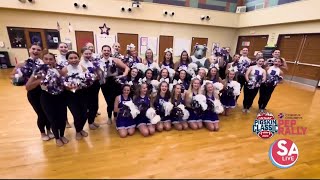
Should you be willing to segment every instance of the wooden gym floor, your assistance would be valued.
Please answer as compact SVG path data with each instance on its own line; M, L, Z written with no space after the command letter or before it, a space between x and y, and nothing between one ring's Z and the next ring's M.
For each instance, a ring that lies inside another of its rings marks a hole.
M138 133L131 137L122 139L118 137L114 126L104 125L96 131L89 131L89 136L81 141L76 141L74 128L66 130L66 137L70 139L70 143L61 148L57 148L54 141L44 142L40 139L40 135L36 123L36 116L27 100L25 87L16 87L10 84L8 77L9 71L0 69L0 100L1 104L0 113L0 178L320 178L320 148L319 143L320 91L312 88L293 83L287 82L277 87L269 104L268 108L276 117L280 112L287 113L302 113L303 119L298 121L298 125L308 127L306 136L290 136L276 135L272 139L263 140L252 133L252 124L257 111L257 100L255 100L253 108L248 115L242 114L240 106L236 108L230 117L221 117L220 125L221 129L219 132L209 132L205 129L194 131L190 130L182 132L175 131L156 133L153 137L144 138ZM299 148L299 158L296 164L288 169L280 169L272 165L268 157L268 150L274 140L285 137L293 140ZM102 114L97 119L98 123L106 118L106 105L100 93L100 110ZM241 96L238 104L242 104ZM72 121L70 113L68 118ZM88 130L87 124L84 129Z

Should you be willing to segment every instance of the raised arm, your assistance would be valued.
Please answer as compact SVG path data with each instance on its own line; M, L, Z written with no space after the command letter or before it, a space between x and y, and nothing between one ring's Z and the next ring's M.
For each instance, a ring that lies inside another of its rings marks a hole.
M123 76L127 76L130 70L130 68L126 65L119 59L117 58L113 58L113 59L117 66L123 69L124 69L124 71Z
M10 79L14 79L17 69L22 67L26 64L24 63L21 63L17 64L10 74L9 77Z

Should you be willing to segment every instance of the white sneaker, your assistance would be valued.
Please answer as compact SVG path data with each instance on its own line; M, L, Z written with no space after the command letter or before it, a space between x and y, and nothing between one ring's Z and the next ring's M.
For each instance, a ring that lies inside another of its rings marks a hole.
M54 134L50 131L47 133L47 136L51 139L55 138Z
M245 111L248 113L250 113L250 110L248 109Z
M247 110L246 109L242 109L242 111L244 114Z

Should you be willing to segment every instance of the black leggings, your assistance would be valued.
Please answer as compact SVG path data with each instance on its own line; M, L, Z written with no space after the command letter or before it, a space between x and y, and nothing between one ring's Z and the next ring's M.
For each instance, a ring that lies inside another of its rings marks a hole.
M51 126L49 121L48 121L47 117L44 112L41 106L40 100L41 94L42 89L41 91L40 85L34 89L27 92L27 95L29 103L30 103L37 115L37 124L39 129L41 133L45 133L45 128L48 130L50 130Z
M262 84L260 88L259 95L259 102L258 100L259 109L265 109L269 101L274 90L276 86L268 86L264 84Z
M101 89L104 96L105 100L107 104L107 109L108 117L110 118L112 117L112 113L114 109L114 104L116 96L120 95L121 93L121 85L115 82L115 81L114 77L109 77L106 79L106 83L101 85ZM115 113L114 116L115 117L116 117Z
M66 127L67 111L66 97L64 92L58 95L52 95L45 91L42 91L40 100L41 102L42 107L51 124L52 131L55 137L55 139L59 139L64 136L65 128Z
M244 75L238 75L237 78L237 80L240 84L240 89L241 91L244 86L245 86L246 80ZM240 95L238 95L237 97L236 95L236 101L238 99Z
M66 91L67 97L67 103L68 107L72 114L74 119L74 123L76 131L76 132L80 132L82 131L87 119L87 89L81 89L79 90L78 90L74 93L70 91Z
M244 92L243 107L245 109L250 109L257 94L259 90L259 88L249 89L246 84L244 87Z
M87 93L88 97L87 99L88 101L88 115L87 113L88 119L88 123L91 124L94 122L98 109L98 105L99 95L100 85L99 81L95 81L87 90L88 94Z

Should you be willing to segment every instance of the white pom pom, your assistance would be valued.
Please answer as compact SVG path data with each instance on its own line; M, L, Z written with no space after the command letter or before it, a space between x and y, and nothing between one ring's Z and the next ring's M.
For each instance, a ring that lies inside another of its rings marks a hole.
M193 62L188 65L188 69L191 69L195 71L198 69L198 65L195 63Z
M204 111L206 110L208 106L206 102L206 96L201 94L199 94L193 97L193 99L199 103L202 108L203 112Z
M131 81L130 80L127 84L131 86L133 85L133 82Z
M160 71L160 67L158 63L157 62L153 62L151 65L152 70L153 69L158 69L156 70Z
M138 109L137 105L136 107L135 104L131 101L124 101L123 103L124 105L129 107L130 111L131 114L133 119L136 118L136 117L140 112Z
M150 107L152 108L148 108L148 110L146 112L146 117L150 120L151 120L156 116L156 112L154 108Z
M232 81L230 82L231 88L232 86L234 90L233 91L234 96L236 96L240 95L240 83L239 83L236 81Z
M170 77L173 78L175 74L175 70L171 68L167 67L169 74Z
M213 83L213 85L216 91L220 92L223 88L223 84L219 82L215 82L217 83Z
M135 67L139 70L140 70L144 73L147 69L148 68L145 64L141 63L136 63L136 65L135 63L133 67Z
M151 82L149 83L151 83L153 87L157 88L159 86L160 82L156 80L151 80Z
M150 122L152 123L150 124L156 124L161 121L161 117L158 115L156 115L153 119L152 118Z
M174 84L170 83L172 84L169 84L169 91L172 92Z
M214 110L216 114L221 114L224 110L224 109L220 101L220 100L215 99L213 102L214 104Z
M165 116L166 116L170 115L171 111L173 108L174 107L172 103L170 102L164 102L163 105L165 112Z
M185 105L181 104L180 103L177 107L181 109L183 112L183 118L181 119L186 120L189 118L190 114L188 110L186 108L185 110Z

